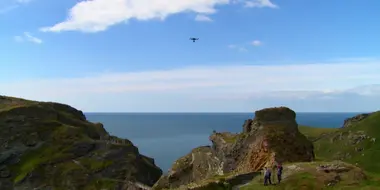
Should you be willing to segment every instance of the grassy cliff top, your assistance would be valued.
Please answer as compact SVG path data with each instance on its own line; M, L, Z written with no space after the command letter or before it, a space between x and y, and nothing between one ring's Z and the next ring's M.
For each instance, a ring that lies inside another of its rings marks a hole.
M311 141L315 141L322 137L322 136L327 135L338 130L338 128L320 128L316 127L304 126L300 125L302 126L298 126L299 131L303 134Z
M361 167L367 171L378 174L380 174L380 163L376 160L380 160L380 112L375 112L361 121L354 123L348 127L341 128L325 136L318 140L314 143L315 149L316 154L320 157L328 160L337 159L343 160Z
M313 189L334 189L338 190L349 189L353 190L360 189L377 189L380 185L380 181L364 174L363 170L353 165L338 161L326 162L321 162L291 163L284 165L283 175L283 179L282 183L270 186L263 186L263 176L261 175L255 178L249 183L241 186L240 190L259 190L263 189L284 190L296 190L302 189L306 190ZM272 182L277 183L277 178L275 174L272 178Z
M39 102L10 97L0 96L0 189L9 189L14 188L33 189L39 187L58 189L111 189L124 186L124 181L139 182L152 186L163 172L154 164L153 159L140 155L138 149L128 140L110 136L101 123L89 123L81 111L67 105L49 102Z
M3 96L0 96L0 110L7 109L11 108L12 107L24 106L32 104L35 104L39 102L27 100L19 98Z

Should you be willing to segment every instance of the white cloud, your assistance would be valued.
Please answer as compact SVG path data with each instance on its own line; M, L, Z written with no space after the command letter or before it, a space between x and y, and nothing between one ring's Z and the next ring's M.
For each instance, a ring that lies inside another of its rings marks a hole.
M8 5L4 7L0 7L0 14L4 14L9 12L21 6L22 5L28 4L28 3L32 1L33 0L15 0L9 3L8 4Z
M229 46L228 44L228 48L233 49L237 48L238 46L234 44L230 44Z
M24 32L22 36L14 36L14 40L17 42L21 42L28 41L36 44L40 44L44 42L41 39L31 35L30 33L26 32Z
M231 44L227 46L228 48L237 50L241 52L245 52L249 50L245 47L248 44ZM261 46L262 44L262 42L258 40L254 40L254 41L247 43L253 46Z
M270 1L271 0L249 0L251 1L246 1L245 4L246 7L256 7L261 8L265 7L274 8L278 8L278 6Z
M84 1L78 2L75 6L71 8L65 21L56 24L52 26L40 28L42 31L49 32L74 31L91 32L97 32L106 30L109 27L113 25L125 22L131 19L144 20L159 19L163 20L170 15L186 12L194 12L205 16L207 15L216 13L216 6L229 4L234 0L93 0L91 1ZM268 0L262 0L260 1L254 1L248 4L251 5L256 5L254 7L277 7ZM240 3L245 3L245 0L239 0Z
M9 6L5 6L7 7L0 8L0 14L4 14L17 8L18 8L18 5L11 5Z
M3 94L31 99L50 101L56 101L70 104L86 111L180 111L191 111L210 110L228 111L232 110L243 111L259 105L270 106L287 102L291 105L300 101L309 105L316 100L340 100L344 98L351 101L357 101L361 98L367 98L371 99L380 97L379 86L369 84L380 81L380 61L368 61L370 62L335 63L280 65L251 65L207 66L180 68L169 70L158 70L137 72L101 73L97 75L74 78L60 78L32 79L14 82L9 81L0 83L0 88ZM380 106L378 101L367 106ZM348 104L344 101L341 105Z
M254 46L261 46L262 44L262 42L258 40L254 40L251 44Z
M244 52L249 51L243 46L236 45L234 44L230 44L232 45L228 45L228 48L237 50L241 52Z
M196 14L195 20L198 21L209 22L213 21L211 18L205 15L198 14L197 16Z
M353 93L361 95L380 95L380 85L371 84L373 85L368 85L360 86L350 89L346 90L345 92Z
M28 41L38 44L41 44L43 41L40 39L31 35L30 33L26 32L24 32L24 35Z

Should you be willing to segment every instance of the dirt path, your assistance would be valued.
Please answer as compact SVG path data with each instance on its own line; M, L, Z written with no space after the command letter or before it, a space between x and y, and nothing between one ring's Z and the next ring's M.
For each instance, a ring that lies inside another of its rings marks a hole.
M254 178L262 174L259 172L249 172L251 173L242 174L226 180L226 181L232 185L232 189L234 190L238 190L242 187L250 183L253 179Z

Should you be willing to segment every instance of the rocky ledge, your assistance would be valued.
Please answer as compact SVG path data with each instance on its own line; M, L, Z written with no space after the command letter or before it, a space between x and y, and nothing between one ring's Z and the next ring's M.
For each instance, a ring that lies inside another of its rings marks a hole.
M128 139L122 139L109 135L100 123L92 123L88 121L82 112L66 105L47 102L38 102L8 97L0 96L0 190L23 189L37 189L41 190L60 189L72 190L93 189L106 189L110 190L127 189L147 189L155 183L163 173L155 164L153 159L140 154L137 148Z
M206 146L197 148L193 150L187 155L177 160L169 171L167 175L162 176L152 189L163 189L184 188L189 185L199 183L208 179L217 179L221 177L246 175L260 170L265 166L273 167L276 162L296 162L313 161L314 157L313 144L302 134L298 130L298 125L295 119L296 115L294 111L285 107L280 107L276 108L271 108L260 110L255 112L255 118L246 120L243 126L243 132L238 134L214 132L210 137L213 146Z
M350 118L345 119L344 123L342 127L343 128L347 128L365 119L371 115L372 114L374 113L367 113L365 114L360 114Z

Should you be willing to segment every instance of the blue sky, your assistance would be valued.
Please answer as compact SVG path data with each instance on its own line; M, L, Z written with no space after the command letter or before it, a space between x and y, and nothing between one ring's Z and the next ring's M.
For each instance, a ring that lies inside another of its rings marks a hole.
M88 112L245 112L272 106L288 106L297 111L372 111L380 109L380 54L380 26L378 21L380 0L358 1L318 0L127 0L58 1L38 0L1 0L0 5L0 35L1 47L0 94L44 101L55 101L66 103ZM196 43L190 42L189 37L200 37Z

